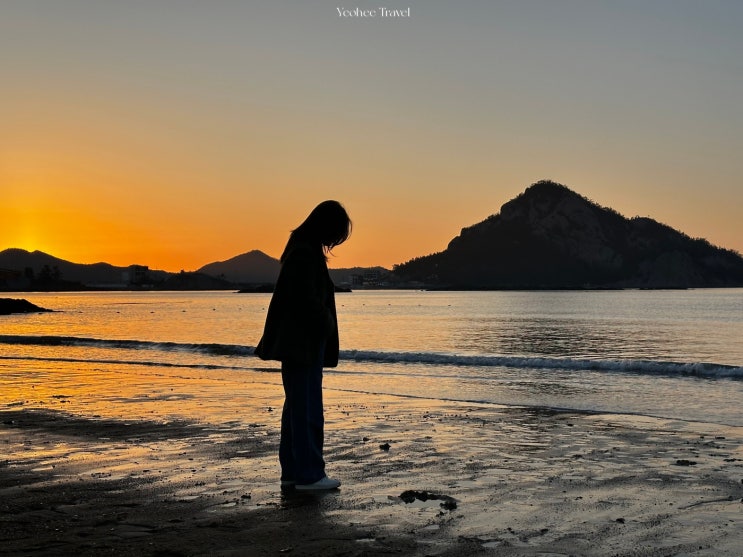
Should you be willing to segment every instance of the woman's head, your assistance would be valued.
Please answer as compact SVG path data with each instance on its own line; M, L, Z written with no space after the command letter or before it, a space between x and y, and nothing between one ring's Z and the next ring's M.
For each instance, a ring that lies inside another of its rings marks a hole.
M338 201L328 200L317 205L301 225L292 232L291 238L304 240L319 244L326 253L347 240L351 233L352 223L345 209Z

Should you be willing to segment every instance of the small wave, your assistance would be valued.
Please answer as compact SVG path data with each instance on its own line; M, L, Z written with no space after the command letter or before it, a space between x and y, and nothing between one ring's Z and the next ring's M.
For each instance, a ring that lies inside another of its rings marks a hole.
M243 370L256 371L256 369L251 367L226 366L216 364L200 363L192 364L142 360L124 360L110 359L88 358L54 357L30 356L6 356L0 355L0 361L5 360L13 360L54 362L95 364L136 366L170 368L204 369L211 370ZM265 370L268 371L276 371L274 370Z
M139 350L143 349L152 350L190 352L221 356L252 356L254 352L254 347L239 345L208 343L184 343L118 339L102 339L86 337L0 335L0 344L32 345L47 346L72 346Z
M402 363L433 365L491 367L596 371L695 376L699 377L743 379L743 367L711 363L691 363L645 360L611 360L533 357L474 355L456 355L432 353L357 351L341 351L341 359L361 362Z
M658 361L651 360L585 359L488 355L463 355L426 352L409 352L346 350L340 352L340 359L346 361L387 364L408 364L492 368L501 367L558 370L615 372L711 378L743 379L743 367L715 363ZM0 335L0 344L23 345L91 347L102 348L187 352L217 356L233 356L254 357L255 346L209 343L186 343L59 336L38 336Z

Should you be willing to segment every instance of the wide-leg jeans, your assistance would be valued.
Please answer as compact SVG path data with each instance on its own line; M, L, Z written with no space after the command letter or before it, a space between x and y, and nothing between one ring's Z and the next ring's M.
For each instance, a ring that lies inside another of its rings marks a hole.
M325 477L325 462L323 458L324 428L323 402L322 395L323 359L321 353L315 365L303 366L282 362L282 379L285 395L285 399L282 416L279 455L282 481L293 481L299 484L311 484Z

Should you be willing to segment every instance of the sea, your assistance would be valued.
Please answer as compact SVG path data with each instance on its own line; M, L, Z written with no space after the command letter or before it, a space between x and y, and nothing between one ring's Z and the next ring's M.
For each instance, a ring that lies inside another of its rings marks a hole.
M363 290L336 294L341 341L340 365L324 372L324 389L338 392L380 394L431 401L432 406L445 401L645 416L676 421L743 426L743 289L456 292L400 290ZM116 374L124 384L131 375L146 383L148 377L177 383L195 377L236 377L246 390L257 385L280 388L279 363L260 360L252 354L262 332L270 293L129 291L125 292L4 293L3 297L24 298L53 312L0 316L0 383L7 386L0 409L34 402L34 390L46 381L68 380L68 386L83 377L94 382L97 374Z

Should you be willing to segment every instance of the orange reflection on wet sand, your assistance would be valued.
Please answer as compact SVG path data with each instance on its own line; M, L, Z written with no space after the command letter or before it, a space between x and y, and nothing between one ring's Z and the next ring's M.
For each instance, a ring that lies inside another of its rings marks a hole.
M102 418L129 419L142 419L164 421L183 419L214 423L238 421L251 422L258 413L271 411L283 403L279 377L272 374L262 374L259 381L250 381L247 374L229 371L155 367L146 365L108 364L102 362L29 360L5 356L0 362L0 407L37 407Z

